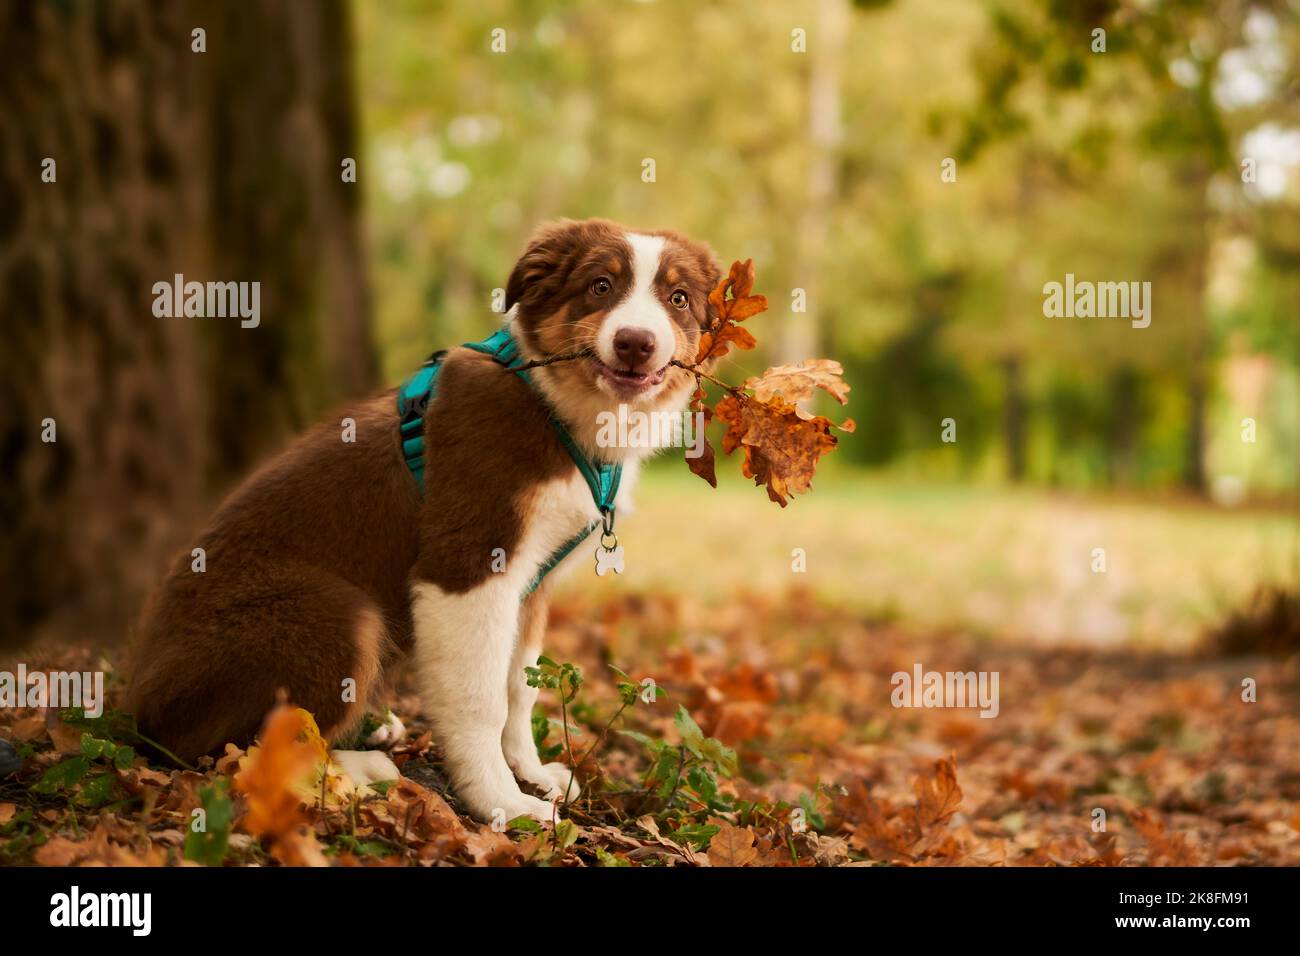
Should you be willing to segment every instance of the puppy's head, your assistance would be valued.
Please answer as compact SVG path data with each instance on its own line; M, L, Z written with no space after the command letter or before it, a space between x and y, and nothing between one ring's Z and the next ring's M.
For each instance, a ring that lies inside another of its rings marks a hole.
M690 364L698 351L700 335L713 318L707 296L721 276L710 248L672 231L637 232L606 220L562 221L545 225L535 233L513 271L506 288L506 303L526 353L535 359L581 351L585 357L546 367L547 392L562 408L607 407L623 403L647 409L681 407L695 382L688 372L670 364L673 359Z

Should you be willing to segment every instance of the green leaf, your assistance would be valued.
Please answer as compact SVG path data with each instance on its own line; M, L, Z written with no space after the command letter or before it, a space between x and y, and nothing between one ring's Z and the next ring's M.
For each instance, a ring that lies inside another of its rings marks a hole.
M326 850L327 853L342 849L361 856L380 857L380 858L395 856L395 848L386 842L375 840L366 840L355 838L348 834L342 834L335 838L335 846Z
M649 775L648 782L659 781L658 796L663 799L667 798L677 786L679 778L679 768L682 764L680 748L665 747L661 752Z
M531 726L532 734L535 746L540 748L545 742L549 734L549 719L545 714L538 712L534 712L531 716Z
M99 739L114 741L135 741L140 739L136 722L134 716L117 710L107 710L99 717L88 717L80 706L66 709L60 712L60 718L63 723L86 732Z
M825 820L816 809L815 802L811 794L805 793L799 797L799 802L805 813L805 817L807 822L812 829L818 832L824 832L826 828Z
M124 745L117 748L113 756L113 763L117 770L126 770L131 768L136 755L134 749L129 746Z
M545 672L539 668L535 667L525 667L524 669L528 686L538 688L554 689L559 687L559 679L556 675Z
M40 824L36 821L32 810L25 808L20 810L5 824L0 826L0 836L7 836L17 833L39 828Z
M539 712L533 715L531 720L534 743L541 759L545 762L552 761L564 751L564 745L562 741L553 745L547 745L547 741L553 721L544 714Z
M644 734L639 732L627 729L620 729L615 732L630 738L650 750L654 753L658 751L661 742L655 740Z
M88 807L98 807L112 802L116 795L117 790L115 777L107 773L102 773L84 785L77 797L77 802Z
M562 852L575 843L580 835L579 827L568 819L560 819L556 825L554 835L555 844L558 852Z
M192 828L187 835L183 850L184 858L208 866L221 866L227 852L231 826L234 815L233 803L227 795L227 780L223 778L199 790L200 801L206 815L204 832L195 832Z
M584 681L581 669L571 663L565 663L561 671L560 680L562 686L567 684L566 702L571 701L576 697Z
M667 834L670 838L678 842L684 842L692 844L698 848L704 848L720 829L718 826L709 824L687 824Z
M601 847L595 847L595 854L601 866L608 867L631 867L630 861L610 853Z
M723 772L729 776L735 775L738 769L738 759L734 750L726 746L716 739L711 737L705 739L700 746L700 756L712 762Z
M522 815L511 820L507 824L507 828L511 830L518 830L533 833L537 833L543 830L542 824L530 816L526 815Z
M628 706L635 706L642 688L625 672L613 665L607 665L620 679L615 682L621 701ZM656 691L660 690L656 686Z
M90 759L84 756L78 756L61 762L47 769L40 780L32 789L37 792L47 794L53 793L60 789L70 788L82 780L90 769Z
M704 803L711 805L715 802L718 795L716 778L707 768L698 766L691 768L687 775L687 782Z
M88 758L95 759L103 755L107 746L109 746L109 742L105 740L95 738L88 733L83 733L80 741L81 753Z
M697 756L703 756L700 749L704 739L703 733L684 706L679 705L674 721L676 727L681 735L683 743L691 753Z

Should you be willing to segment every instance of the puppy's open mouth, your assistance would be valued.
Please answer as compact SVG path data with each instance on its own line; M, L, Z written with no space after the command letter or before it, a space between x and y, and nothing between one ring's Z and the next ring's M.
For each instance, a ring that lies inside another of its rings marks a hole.
M635 371L628 369L619 369L611 366L598 359L592 359L598 379L606 381L616 392L626 395L632 395L644 392L663 382L668 366L666 365L656 371Z

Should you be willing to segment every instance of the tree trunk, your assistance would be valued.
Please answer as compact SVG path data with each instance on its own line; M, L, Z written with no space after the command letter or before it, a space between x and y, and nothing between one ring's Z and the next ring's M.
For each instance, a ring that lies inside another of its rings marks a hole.
M796 362L812 357L818 345L818 328L822 305L820 298L820 271L827 233L838 190L839 149L842 136L840 112L840 63L845 36L848 28L848 11L846 0L818 0L816 28L809 37L810 74L808 93L809 129L809 158L807 191L797 228L798 243L792 275L805 293L805 310L792 313L783 326L778 348L782 362Z
M1002 360L1004 387L1003 421L1004 449L1008 480L1018 482L1024 478L1026 469L1025 431L1025 403L1023 387L1021 360L1018 355L1007 355Z
M1180 178L1186 194L1194 198L1188 226L1191 244L1184 254L1187 287L1190 295L1190 307L1185 318L1188 328L1186 394L1187 414L1183 484L1188 490L1204 495L1208 485L1205 465L1206 445L1206 418L1209 395L1210 330L1205 297L1205 290L1210 244L1207 194L1210 178L1209 168L1203 161L1193 160L1184 164Z
M1207 388L1203 366L1204 359L1198 356L1193 358L1193 367L1190 372L1187 387L1188 415L1183 484L1189 490L1203 495L1207 487L1205 467L1205 452L1206 448L1205 423L1207 400Z
M0 520L0 646L26 643L40 634L76 635L85 643L121 635L169 550L181 546L216 492L327 402L372 386L376 373L358 245L358 185L340 182L340 161L355 154L347 12L341 2L237 4L124 0L69 4L16 0L0 5L0 294L7 340L0 352ZM260 324L242 329L238 318L155 318L153 285L179 273L188 281L261 282ZM206 52L192 51L194 28L206 29ZM55 442L41 440L45 419L53 419ZM53 182L41 181L45 158L54 160Z
M1110 378L1110 409L1108 433L1107 478L1112 487L1133 485L1136 478L1136 454L1138 431L1139 376L1131 366L1120 366L1112 371Z

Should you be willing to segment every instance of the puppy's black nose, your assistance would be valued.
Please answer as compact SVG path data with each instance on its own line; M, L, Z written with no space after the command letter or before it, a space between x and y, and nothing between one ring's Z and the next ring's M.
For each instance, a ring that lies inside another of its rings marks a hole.
M657 342L654 333L647 329L635 328L621 328L616 332L613 342L614 350L618 359L630 368L634 369L649 359L655 351Z

